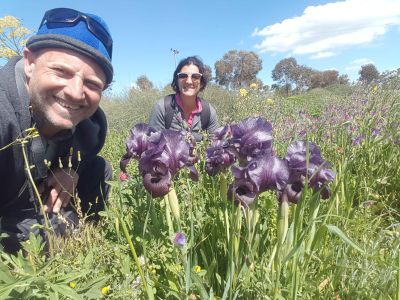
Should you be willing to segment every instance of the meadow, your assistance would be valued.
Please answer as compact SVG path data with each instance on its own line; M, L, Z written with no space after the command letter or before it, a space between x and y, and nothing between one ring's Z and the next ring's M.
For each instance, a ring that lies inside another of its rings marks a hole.
M110 199L99 223L86 222L84 216L81 224L66 238L52 237L52 252L46 254L41 239L33 236L24 245L24 251L13 257L0 251L0 299L271 299L400 299L400 200L400 85L393 81L381 81L369 85L337 86L314 90L287 97L253 87L231 92L211 84L201 95L216 107L221 125L239 122L248 116L263 116L272 124L275 153L284 158L288 145L295 141L303 140L315 143L336 174L329 186L332 194L324 201L317 192L306 188L297 204L290 203L284 215L274 192L270 191L259 194L255 208L246 208L226 200L220 190L222 181L233 181L232 173L207 176L204 161L208 140L197 145L196 151L200 158L196 166L200 174L198 183L191 181L184 169L173 179L179 205L179 218L167 198L151 198L144 188L137 164L133 159L128 166L129 180L119 181L119 160L125 152L125 142L133 125L147 120L151 108L155 101L167 94L168 90L132 91L119 95L108 94L101 102L109 121L109 134L101 154L112 163L114 170Z

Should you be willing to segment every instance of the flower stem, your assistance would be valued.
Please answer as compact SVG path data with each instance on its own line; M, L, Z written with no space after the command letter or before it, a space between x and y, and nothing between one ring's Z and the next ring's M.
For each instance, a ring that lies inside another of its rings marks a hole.
M166 219L168 227L169 232L169 236L173 236L174 232L173 223L172 224L171 213L171 209L170 207L168 194L164 196L164 199L166 211Z
M178 230L180 230L180 211L179 202L177 197L176 192L173 186L171 186L168 193L168 198L171 210L174 217L178 225Z
M147 286L147 282L142 269L139 262L136 251L134 247L124 220L121 217L119 223L121 224L124 235L128 243L131 253L133 257L140 276L141 280L143 283L144 290L147 292L147 295L149 299L154 299L154 297L152 289Z
M397 280L397 299L400 300L400 248L398 251L398 263Z
M227 186L227 179L225 174L223 173L221 173L220 176L220 196L223 202L226 202L227 200L227 195L228 191Z
M309 253L311 250L311 246L313 242L315 236L316 230L316 221L315 221L318 215L320 204L319 197L314 197L314 199L312 199L311 210L311 214L309 222L309 225L311 222L311 227L309 237L306 248L306 253Z
M21 145L24 162L27 175L28 175L29 180L38 200L40 207L41 211L43 214L43 216L45 224L45 231L51 230L50 229L49 222L47 214L46 214L44 209L44 205L39 192L33 179L30 169L29 161L28 160L25 146L27 142L25 141L21 141ZM50 240L49 238L48 240L49 252L50 254L54 254L53 250L53 245Z
M286 193L284 193L280 203L278 211L277 228L277 240L275 256L274 261L274 266L276 277L274 296L274 299L278 298L280 285L280 276L282 268L282 254L283 248L288 230L288 225L289 205Z

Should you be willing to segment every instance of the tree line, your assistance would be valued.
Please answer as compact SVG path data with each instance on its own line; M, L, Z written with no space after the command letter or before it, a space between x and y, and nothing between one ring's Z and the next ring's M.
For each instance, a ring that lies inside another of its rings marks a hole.
M275 66L271 73L271 77L275 82L271 87L264 85L261 79L257 77L258 73L262 70L262 60L255 52L247 51L230 50L219 60L214 63L215 75L213 78L210 66L206 66L207 70L205 76L211 81L228 89L248 88L252 83L256 83L258 87L268 90L270 89L282 92L287 95L317 88L324 88L328 86L336 84L349 86L350 82L347 74L340 74L335 70L329 70L321 71L313 69L305 65L300 65L295 58L291 57L280 60ZM369 84L373 81L378 79L382 76L379 72L374 64L370 64L362 65L359 74L358 82ZM141 75L136 82L136 87L141 90L147 90L153 88L153 84L145 75Z

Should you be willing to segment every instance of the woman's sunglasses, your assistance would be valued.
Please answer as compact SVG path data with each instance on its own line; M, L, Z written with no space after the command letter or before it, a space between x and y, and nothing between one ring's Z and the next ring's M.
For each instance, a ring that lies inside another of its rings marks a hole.
M177 77L180 79L188 79L188 77L192 77L190 78L194 81L199 81L203 75L200 73L190 73L180 72L182 73L177 73Z
M67 8L56 8L46 12L40 24L39 29L45 23L58 23L67 24L70 26L72 26L82 19L85 20L88 30L96 36L103 44L105 47L111 59L112 55L112 51L113 41L110 35L106 29L98 22L96 20L85 14L75 10Z

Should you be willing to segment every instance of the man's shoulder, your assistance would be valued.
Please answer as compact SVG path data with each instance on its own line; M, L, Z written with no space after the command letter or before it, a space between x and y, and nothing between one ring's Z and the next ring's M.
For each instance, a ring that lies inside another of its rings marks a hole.
M6 65L0 67L0 100L2 103L11 101L13 99L9 99L13 96L15 97L17 94L17 88L15 78L15 67L16 63L22 58L20 56L16 56L14 57L13 57L8 61Z

